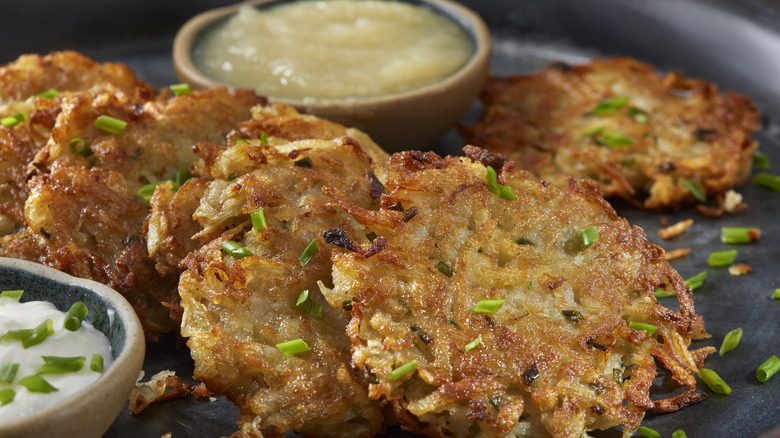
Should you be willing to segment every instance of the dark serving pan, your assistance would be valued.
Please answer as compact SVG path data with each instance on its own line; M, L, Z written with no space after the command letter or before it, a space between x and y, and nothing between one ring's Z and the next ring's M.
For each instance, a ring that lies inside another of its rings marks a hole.
M628 55L655 64L659 70L682 69L687 75L711 80L723 87L751 96L766 117L757 138L780 174L780 89L780 0L463 0L487 21L494 40L493 75L528 73L552 61L581 62L593 57ZM773 290L780 287L780 193L766 191L749 184L739 189L749 206L747 211L715 220L703 218L693 208L662 215L641 212L619 203L614 206L634 224L644 227L650 240L668 249L693 247L693 254L672 263L685 278L706 269L710 272L704 286L693 295L697 311L704 316L711 339L693 344L718 346L727 332L739 326L745 331L739 349L721 358L716 354L707 360L706 366L716 370L734 389L730 396L716 395L674 414L648 415L643 423L667 437L676 429L684 429L692 437L765 437L780 435L780 376L761 384L755 378L755 368L770 356L780 354L780 301L769 298ZM213 0L140 0L110 3L102 0L4 0L0 9L0 63L10 62L23 53L75 49L101 61L127 62L139 76L158 87L178 82L170 58L173 35L186 19L206 9L232 2ZM174 437L231 435L234 429L238 410L221 397L213 401L193 399L170 401L154 405L137 417L123 412L108 432L108 437L158 437L171 431ZM759 226L764 234L760 243L739 247L739 260L752 266L754 274L735 278L721 268L707 268L705 260L710 251L725 249L718 239L721 226ZM181 376L190 377L193 367L186 350L173 339L149 346L144 368L148 376L164 369L173 369ZM662 242L656 235L663 217L671 223L691 217L696 222L693 228L673 240ZM464 143L454 129L447 132L434 149L441 153L457 153ZM477 102L463 118L473 122L482 110ZM597 436L618 437L620 432L612 429ZM391 437L411 436L399 430L391 430Z

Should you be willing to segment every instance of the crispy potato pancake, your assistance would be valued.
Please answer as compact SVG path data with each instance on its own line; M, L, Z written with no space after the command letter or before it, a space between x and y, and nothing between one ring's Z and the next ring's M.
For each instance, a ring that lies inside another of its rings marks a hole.
M333 255L333 287L321 289L333 308L351 302L351 319L347 332L353 344L352 364L369 374L369 396L389 401L403 428L432 437L579 437L591 430L623 425L626 437L637 429L646 411L670 411L698 401L705 395L696 388L695 374L712 347L689 351L690 340L707 336L701 319L694 311L691 293L678 273L663 258L664 250L647 242L643 231L617 216L592 182L569 180L567 189L549 185L512 168L511 162L474 147L466 147L467 154L478 161L463 157L441 158L433 153L403 152L391 156L381 211L370 211L355 205L339 194L331 193L356 220L378 236L369 247L347 238L339 229L324 232L325 239L342 249ZM686 388L671 398L652 401L648 391L657 373L655 360L671 371L673 381ZM511 186L518 200L506 200L489 190L485 163L498 171L498 186ZM653 293L657 287L676 292L681 310L677 313L658 304ZM586 246L581 233L590 228L598 233L596 240ZM629 323L651 324L656 330L651 334ZM482 300L493 300L493 309L479 310Z
M571 67L561 64L552 65L532 75L490 79L481 96L486 108L481 121L477 124L460 126L461 133L468 142L506 155L516 162L516 166L527 170L543 179L565 187L568 175L595 180L606 197L618 196L648 210L667 210L698 201L688 186L701 184L704 194L714 195L744 183L749 174L753 153L758 144L750 136L758 127L759 115L750 99L732 92L721 93L715 84L702 80L686 78L679 72L657 74L652 65L626 58L614 58Z
M318 288L318 281L330 285L331 261L320 232L333 228L347 229L350 238L367 242L362 227L322 191L325 186L364 209L378 208L377 180L372 159L342 126L300 114L283 105L254 109L255 117L229 136L229 147L200 143L196 150L204 159L204 177L192 179L174 194L167 185L158 187L152 200L152 210L147 225L149 252L157 261L159 271L171 275L183 266L179 287L183 315L181 330L195 362L195 377L205 383L209 390L231 399L242 411L239 436L283 436L287 430L313 437L371 437L378 433L384 422L379 403L369 398L362 374L357 374L350 366L350 342L346 335L347 318L341 310L328 307ZM287 356L275 345L301 338L312 350ZM247 256L229 255L221 245L231 240L252 253ZM306 264L298 258L314 240L320 248ZM265 227L255 226L249 215L262 207ZM301 292L308 291L308 299L301 299ZM385 154L371 143L382 159Z

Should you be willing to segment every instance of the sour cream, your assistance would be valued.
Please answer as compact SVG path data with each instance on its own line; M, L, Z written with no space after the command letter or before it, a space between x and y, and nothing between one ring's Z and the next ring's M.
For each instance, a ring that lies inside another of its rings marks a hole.
M63 402L93 384L103 374L90 370L90 363L93 353L99 354L104 358L103 370L107 369L111 362L111 352L109 342L105 336L85 321L75 333L64 329L63 324L66 315L49 302L36 301L20 303L14 298L0 298L0 338L9 331L34 328L47 319L51 319L53 323L54 333L39 344L25 349L19 341L0 341L0 367L4 362L16 363L20 365L12 384L0 382L0 391L11 387L16 393L15 398L9 403L0 407L0 424L13 421L39 413ZM86 357L82 370L61 374L44 374L40 376L59 390L51 393L41 393L31 392L17 382L21 379L35 374L44 363L42 356L76 357L81 356Z
M299 1L262 9L244 7L230 18L205 33L198 42L194 51L194 60L204 74L235 87L253 88L260 94L273 97L293 99L316 98L364 98L404 92L435 83L454 73L466 63L474 51L473 43L461 27L451 20L429 8L396 1L372 0L330 0L326 1Z

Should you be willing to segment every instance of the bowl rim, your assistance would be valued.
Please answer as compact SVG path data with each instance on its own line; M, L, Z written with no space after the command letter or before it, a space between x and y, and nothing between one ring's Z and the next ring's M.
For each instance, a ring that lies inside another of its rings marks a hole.
M80 412L96 401L103 400L116 391L116 386L127 382L122 382L121 377L130 369L141 369L145 353L145 338L140 321L130 303L118 292L103 284L92 280L76 277L45 265L19 259L0 257L0 267L16 269L38 277L43 277L65 285L78 287L99 295L107 301L116 311L116 316L124 326L125 342L110 366L94 383L71 396L62 402L44 411L16 420L0 424L0 434L28 429L34 424L65 418L68 412Z
M438 94L452 88L454 84L471 77L490 63L491 51L491 37L488 27L478 14L462 4L449 0L395 0L404 3L427 6L452 21L465 31L474 44L474 50L466 63L457 70L443 79L428 85L401 92L384 95L361 98L316 98L294 99L272 96L265 96L270 100L284 103L300 109L305 108L348 108L358 105L374 107L397 101L429 94ZM198 88L208 88L214 86L226 86L230 88L238 88L209 77L199 70L192 58L193 47L201 33L217 22L222 20L246 6L258 6L270 3L280 4L308 0L247 0L236 4L208 10L200 13L191 18L180 28L175 37L172 51L174 67L180 79Z

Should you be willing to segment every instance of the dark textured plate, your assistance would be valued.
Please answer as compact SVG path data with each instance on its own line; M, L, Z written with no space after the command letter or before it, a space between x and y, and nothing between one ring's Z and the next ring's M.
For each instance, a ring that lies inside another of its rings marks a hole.
M780 120L780 0L466 0L462 2L481 14L490 27L494 41L493 75L526 74L551 61L582 62L594 57L625 55L655 64L659 70L682 69L687 75L712 80L722 87L752 96L767 121L756 137L780 174L780 126L773 121ZM773 290L780 287L780 224L780 193L766 191L749 183L740 189L750 209L712 221L689 209L666 215L644 213L618 203L615 207L634 224L644 227L650 240L668 249L692 247L693 254L672 263L685 278L706 269L710 275L694 296L697 311L704 316L711 339L694 344L718 346L727 332L739 326L745 331L739 348L721 358L717 354L706 361L706 366L717 371L733 388L731 396L716 395L674 414L648 415L643 424L668 437L676 429L685 429L690 437L728 437L780 436L780 429L771 430L780 420L780 375L761 385L755 378L755 368L770 356L780 354L780 301L769 298ZM159 87L178 82L169 57L175 30L188 18L205 9L229 3L216 0L137 0L132 2L15 0L3 2L0 62L9 62L25 51L44 53L56 49L75 49L102 61L120 61L129 64L141 77ZM158 437L170 431L174 437L230 435L235 429L237 409L220 397L216 401L180 400L153 405L137 418L123 413L106 435L112 437ZM708 268L704 260L711 251L729 248L718 241L721 226L760 226L764 236L759 243L739 247L738 261L750 264L755 273L742 277L733 277L723 268ZM145 365L146 375L170 368L187 377L193 372L188 354L171 338L149 348ZM672 241L661 241L656 235L663 217L673 222L692 217L696 225ZM458 153L464 141L451 129L434 149L443 153ZM474 122L482 110L476 102L463 119ZM607 431L599 436L620 436L619 431ZM404 432L393 430L391 436L405 436Z

